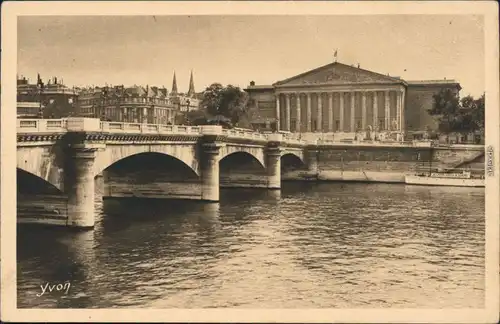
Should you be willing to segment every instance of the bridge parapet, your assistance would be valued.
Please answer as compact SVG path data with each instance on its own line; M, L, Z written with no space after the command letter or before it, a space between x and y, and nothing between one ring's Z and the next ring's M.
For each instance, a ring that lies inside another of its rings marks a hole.
M17 133L23 133L21 134L28 133L58 133L67 132L67 127L65 119L49 119L51 120L43 119L17 119Z
M222 134L226 136L227 136L228 139L242 139L255 141L260 142L267 142L268 140L268 134L258 133L260 132L255 132L251 130L243 129L235 128L237 129L222 129Z
M201 128L198 126L172 125L152 124L131 123L110 122L100 122L100 130L105 133L124 134L147 134L149 135L154 134L158 135L179 134L187 134L191 135L196 134L201 134Z
M271 133L262 133L242 128L225 129L217 125L211 125L195 126L131 123L101 121L95 118L73 117L75 118L53 119L17 119L17 133L24 135L51 134L57 133L80 132L125 135L188 135L189 137L196 136L215 136L219 139L266 143L270 141L275 142L285 143L289 145L302 146L307 145L308 142L293 134Z

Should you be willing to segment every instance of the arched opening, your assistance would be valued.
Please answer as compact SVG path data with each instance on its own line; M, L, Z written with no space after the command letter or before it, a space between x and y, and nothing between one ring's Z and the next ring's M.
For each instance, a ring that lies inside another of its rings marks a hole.
M97 193L104 198L114 197L115 198L146 198L169 199L199 199L201 193L200 178L192 168L182 161L169 155L153 152L146 152L133 155L120 160L107 167L102 173L102 184L98 184Z
M246 152L236 152L226 156L219 161L220 184L220 188L256 188L267 187L267 175L266 170L259 160L252 155Z
M17 168L17 193L22 195L26 194L27 195L39 194L54 195L63 194L56 186L43 179L38 176L24 170Z
M54 185L36 175L21 169L17 168L16 177L17 175L17 220L21 223L45 223L64 224L67 217L67 198L65 194Z
M302 158L290 153L286 153L281 158L281 181L291 181L296 180L301 178L300 174L307 169L306 164L300 159Z
M305 170L306 166L304 162L297 156L293 154L289 153L282 155L281 158L281 173L283 174L289 172L300 170Z

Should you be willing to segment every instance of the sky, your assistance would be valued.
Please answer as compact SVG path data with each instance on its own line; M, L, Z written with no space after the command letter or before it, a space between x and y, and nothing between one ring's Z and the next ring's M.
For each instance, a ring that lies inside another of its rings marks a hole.
M179 91L187 93L191 69L193 71L196 91L200 92L213 82L236 85L245 88L252 80L259 84L270 84L332 62L335 49L340 63L359 65L361 68L410 80L456 79L462 86L462 95L478 96L483 93L485 85L484 30L482 17L471 15L444 15L296 16L226 16L26 16L18 18L18 73L36 82L37 72L45 79L56 76L69 86L105 85L153 85L171 88L173 75L175 70Z

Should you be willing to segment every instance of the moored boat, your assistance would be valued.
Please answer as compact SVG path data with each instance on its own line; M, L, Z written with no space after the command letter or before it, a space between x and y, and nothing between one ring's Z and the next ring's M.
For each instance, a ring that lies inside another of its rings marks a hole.
M417 172L413 174L409 174L405 176L405 183L414 185L445 186L477 187L485 187L484 174L473 174L469 171L464 170L461 172Z

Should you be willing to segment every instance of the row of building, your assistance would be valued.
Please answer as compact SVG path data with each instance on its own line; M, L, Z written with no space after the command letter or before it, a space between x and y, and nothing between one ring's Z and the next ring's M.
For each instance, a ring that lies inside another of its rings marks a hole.
M18 78L17 85L17 110L18 118L60 118L70 116L78 116L98 118L111 121L164 124L174 124L177 116L191 110L198 110L200 102L200 94L195 92L193 74L191 73L188 93L184 94L178 91L175 72L170 93L165 87L149 86L140 86L136 85L128 87L122 86L101 86L81 88L68 88L63 82L55 77L50 79L46 83L38 76L37 83L33 84L25 77Z
M379 137L402 138L424 138L429 130L437 130L438 126L437 119L426 112L433 105L433 95L447 88L458 95L461 89L459 82L452 80L404 80L399 77L387 75L336 62L331 63L269 85L258 85L253 80L245 90L249 95L250 110L252 114L251 122L256 129L272 131L276 130L300 133L327 135L334 138L365 138L374 134ZM175 72L170 93L165 87L147 86L112 86L81 88L69 88L53 77L45 86L39 76L37 84L30 84L26 78L18 79L18 117L23 118L33 118L41 116L45 118L59 118L71 115L99 118L112 121L163 124L176 124L176 117L188 111L200 109L201 95L195 92L193 74L191 73L188 93L184 94L178 92Z

